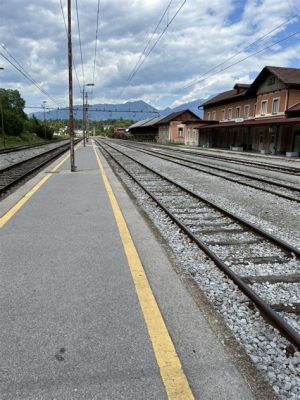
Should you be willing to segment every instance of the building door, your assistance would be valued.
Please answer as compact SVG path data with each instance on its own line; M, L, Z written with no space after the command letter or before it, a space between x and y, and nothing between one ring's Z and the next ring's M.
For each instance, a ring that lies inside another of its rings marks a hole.
M294 134L294 141L293 148L293 152L300 152L300 130L296 130Z

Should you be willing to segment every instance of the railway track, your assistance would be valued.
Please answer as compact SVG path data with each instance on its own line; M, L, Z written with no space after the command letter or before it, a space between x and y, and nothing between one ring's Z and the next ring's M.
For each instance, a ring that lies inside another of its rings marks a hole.
M139 145L135 145L122 142L119 145L137 150L144 153L179 165L184 166L197 171L218 177L248 187L263 191L293 201L300 203L300 186L293 186L282 181L277 181L259 176L232 170L221 166L215 166L194 160L190 160L186 158L171 154L169 150L152 150ZM174 153L172 149L171 153Z
M66 143L63 145L55 148L44 152L31 158L22 161L9 166L0 170L0 197L7 193L13 187L28 177L35 173L41 168L58 157L69 149L69 143Z
M0 154L8 154L13 152L17 152L34 148L40 147L54 142L42 142L44 143L33 144L35 145L30 144L26 145L12 147L0 149Z
M141 163L110 144L97 141L98 145L107 158L112 160L136 183L148 194L151 198L180 228L194 243L212 259L215 263L239 288L256 306L265 317L267 321L280 331L295 347L300 348L300 327L295 328L291 325L297 326L300 309L300 251L287 243L262 230L254 225L207 200ZM275 302L269 300L276 298Z
M213 154L209 154L201 152L201 149L197 151L193 151L186 149L172 148L172 152L178 153L187 154L197 158L204 158L219 161L225 161L228 163L240 165L253 167L266 170L273 171L281 172L292 175L300 175L300 169L298 168L270 163L257 162L253 160L243 159L239 159L232 157ZM164 147L167 148L167 146L159 145L155 143L147 144L149 143L143 143L144 146L155 147L160 149Z

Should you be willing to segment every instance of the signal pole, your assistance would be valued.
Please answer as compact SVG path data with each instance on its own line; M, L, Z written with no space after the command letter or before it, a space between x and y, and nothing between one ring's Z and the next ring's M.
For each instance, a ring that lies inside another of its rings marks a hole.
M71 0L68 0L68 57L69 79L69 119L68 123L70 140L70 155L71 171L74 172L76 171L75 161L74 146L74 128L73 105L73 91L72 68L72 41L71 18Z

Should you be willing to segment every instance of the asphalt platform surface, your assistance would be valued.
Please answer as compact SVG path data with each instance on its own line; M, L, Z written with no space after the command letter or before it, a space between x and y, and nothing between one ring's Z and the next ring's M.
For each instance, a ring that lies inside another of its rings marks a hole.
M167 397L136 293L110 203L100 175L93 149L90 143L84 148L80 146L76 152L77 173L70 173L68 159L0 230L0 395L0 400L139 399L167 399ZM247 399L266 398L262 387L260 397L250 388L255 378L247 379L236 366L232 358L200 311L190 292L186 288L160 243L106 163L102 159L143 263L149 280L193 393L196 399ZM52 169L48 166L45 171L0 203L1 216L40 179Z

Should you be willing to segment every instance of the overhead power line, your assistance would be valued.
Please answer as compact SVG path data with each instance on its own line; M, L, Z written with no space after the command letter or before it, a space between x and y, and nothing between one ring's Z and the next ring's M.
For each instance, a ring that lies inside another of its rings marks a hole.
M186 2L186 0L184 0L179 7L176 12L171 19L167 24L164 29L161 33L157 39L151 47L149 51L145 54L143 59L136 69L135 70L133 74L131 74L130 78L127 83L127 84L123 90L122 91L122 95L126 89L127 88L134 77L138 72L144 63L156 46L166 32L168 28L181 10L184 5Z
M81 33L80 29L80 25L78 9L78 2L77 0L75 1L76 9L77 21L78 33L79 43L81 59L82 77L83 86L85 84L84 71L83 59L82 50Z
M278 25L268 32L246 46L236 53L210 69L201 75L195 80L180 89L181 90L187 89L202 81L206 79L201 79L208 75L211 76L210 72L212 72L218 68L224 66L224 64L233 59L240 54L241 54L250 48L255 44L259 42L277 30L281 27L288 24L291 20L297 17L299 17L299 14L296 14L282 23ZM244 60L244 59L240 61L239 62L245 61ZM253 55L257 54L259 53L255 53ZM276 43L274 45L278 43L276 41ZM250 57L246 57L246 59L248 58ZM233 64L231 65L235 65L237 64ZM220 70L223 71L224 69Z
M54 103L59 106L59 103L42 88L31 76L25 69L8 51L1 43L0 45L5 51L6 51L9 56L8 58L4 53L0 53L0 55L22 75L36 87L42 93L46 96ZM14 62L9 58L10 56L14 61Z
M150 44L162 21L169 9L173 1L174 0L170 0L170 1L160 19L156 27L145 46L138 60L128 77L127 81L130 81L132 76L133 76L143 56L145 55L146 51Z
M115 109L95 108L93 109L89 108L89 112L99 112L120 113L131 113L135 114L139 113L148 114L159 114L159 111L153 110L119 110ZM59 111L66 111L70 108L68 107L60 107L56 108L52 107L45 107L46 110ZM44 107L40 106L25 106L26 109L44 109ZM74 106L72 111L82 111L82 107L78 106Z
M205 77L193 83L193 85L204 81L210 77L217 75L220 71L221 72L225 71L234 66L250 58L267 50L275 46L276 45L285 41L292 37L293 37L299 34L300 32L300 30L291 34L286 37L275 42L247 56L236 62L231 64L228 66L223 68L222 70ZM184 88L188 88L190 86L188 86Z
M60 0L60 6L64 23L66 34L67 38L68 36L68 32L67 25L64 13L63 7L62 0ZM72 62L76 78L79 88L80 92L82 92L81 86L80 83L77 72L76 67L73 59Z
M97 54L98 44L99 26L100 7L100 0L98 0L97 13L96 31L95 43L94 56L93 73L93 78L92 82L94 85L95 81L95 74L96 62Z

